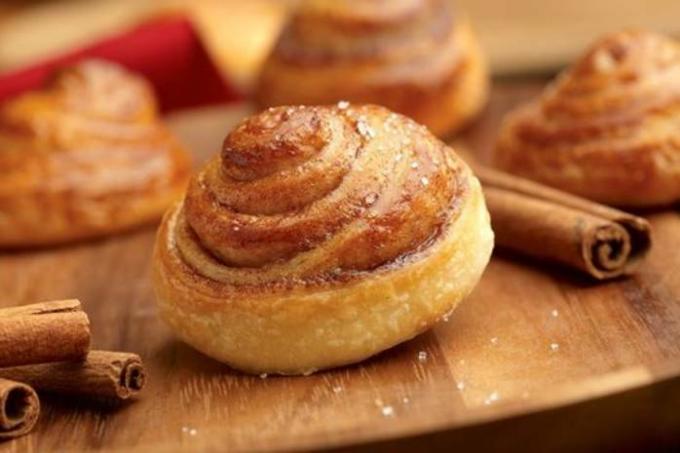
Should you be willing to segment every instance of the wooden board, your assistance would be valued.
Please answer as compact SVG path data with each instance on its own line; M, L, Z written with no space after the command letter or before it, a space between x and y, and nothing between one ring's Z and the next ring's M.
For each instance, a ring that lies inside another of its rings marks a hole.
M44 412L33 434L0 446L9 451L35 451L99 449L190 450L330 448L358 444L373 451L460 446L499 448L517 444L525 449L635 445L639 442L677 442L680 424L680 360L680 218L675 210L651 214L657 240L648 265L636 277L597 285L559 267L539 265L500 253L494 256L478 288L448 320L427 333L362 364L304 377L249 377L233 371L178 342L156 316L149 276L153 227L114 238L55 249L0 255L0 305L24 304L49 299L80 298L91 318L94 347L129 350L142 354L149 371L149 385L139 400L114 410L59 398L44 399ZM246 106L177 114L168 120L173 128L196 152L198 162L215 152L230 126L250 110ZM464 136L485 155L503 111L540 89L540 82L497 86L490 106L482 120Z

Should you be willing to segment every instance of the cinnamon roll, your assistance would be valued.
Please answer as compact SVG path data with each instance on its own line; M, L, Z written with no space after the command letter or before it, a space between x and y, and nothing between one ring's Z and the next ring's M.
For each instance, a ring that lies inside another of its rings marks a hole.
M456 154L416 122L377 106L342 106L336 107L274 107L243 121L226 138L221 152L191 180L185 199L167 213L158 232L154 258L154 285L160 313L181 339L208 355L243 371L255 373L301 374L359 361L419 334L451 311L473 289L488 261L494 239L479 182Z
M454 13L450 0L309 0L302 3L284 28L273 50L263 66L257 89L257 98L262 106L294 104L325 104L345 100L353 102L379 104L406 115L429 127L432 132L441 136L456 131L476 115L486 102L489 82L486 64L476 37L465 17Z
M165 209L182 193L188 181L190 166L188 155L159 120L151 87L139 77L112 63L90 60L60 71L40 90L25 93L0 106L0 247L15 247L54 244L113 233L160 218Z
M626 31L603 37L582 58L558 77L539 98L513 111L504 119L494 157L495 164L509 171L603 203L631 207L670 204L680 199L680 46L672 39L645 31Z

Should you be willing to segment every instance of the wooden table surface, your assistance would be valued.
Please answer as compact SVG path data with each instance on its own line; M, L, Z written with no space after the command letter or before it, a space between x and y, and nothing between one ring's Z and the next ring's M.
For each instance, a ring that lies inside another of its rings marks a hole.
M431 331L359 365L323 372L307 377L252 377L235 372L178 342L157 317L150 281L150 260L155 228L150 227L117 237L55 249L0 254L0 306L78 297L91 317L94 347L134 351L143 356L149 372L148 386L137 401L112 409L64 398L45 398L42 416L33 434L0 445L2 451L111 450L190 450L338 448L359 444L372 451L464 447L497 449L512 446L535 450L552 447L587 449L639 446L662 442L680 442L680 278L680 218L676 209L650 214L656 241L648 264L633 278L596 284L559 267L526 261L503 253L496 253L476 290L449 319ZM250 110L246 105L177 114L168 119L172 127L195 151L198 162L215 152L231 125ZM542 82L497 83L492 102L483 117L463 138L486 156L502 112L539 90Z

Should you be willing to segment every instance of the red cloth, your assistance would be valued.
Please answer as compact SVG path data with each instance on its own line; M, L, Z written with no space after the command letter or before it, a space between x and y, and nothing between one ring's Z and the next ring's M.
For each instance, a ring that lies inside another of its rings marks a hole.
M191 22L187 18L179 16L170 16L152 20L123 33L103 40L91 45L39 63L30 67L0 76L0 103L26 90L39 88L56 69L73 63L81 59L94 57L114 61L146 77L155 88L161 110L165 112L190 107L234 101L241 97L237 91L225 81L210 57Z

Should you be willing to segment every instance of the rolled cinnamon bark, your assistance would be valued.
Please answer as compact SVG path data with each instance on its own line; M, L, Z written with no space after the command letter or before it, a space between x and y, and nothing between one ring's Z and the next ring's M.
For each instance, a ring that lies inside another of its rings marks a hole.
M30 432L34 426L40 414L40 405L38 397L35 391L29 386L25 384L4 379L0 379L0 440L15 438Z
M540 259L560 262L585 272L597 279L607 279L632 273L647 254L651 246L651 227L645 219L524 179L479 165L474 165L474 170L482 184L498 246Z
M89 320L78 300L64 300L0 309L0 367L40 363L83 359L89 350L90 340Z
M27 383L39 391L78 395L95 398L124 400L136 394L145 386L146 376L142 362L138 355L124 352L102 351L91 351L85 360L80 362L71 362L51 363L4 368L0 368L0 378L10 379Z

